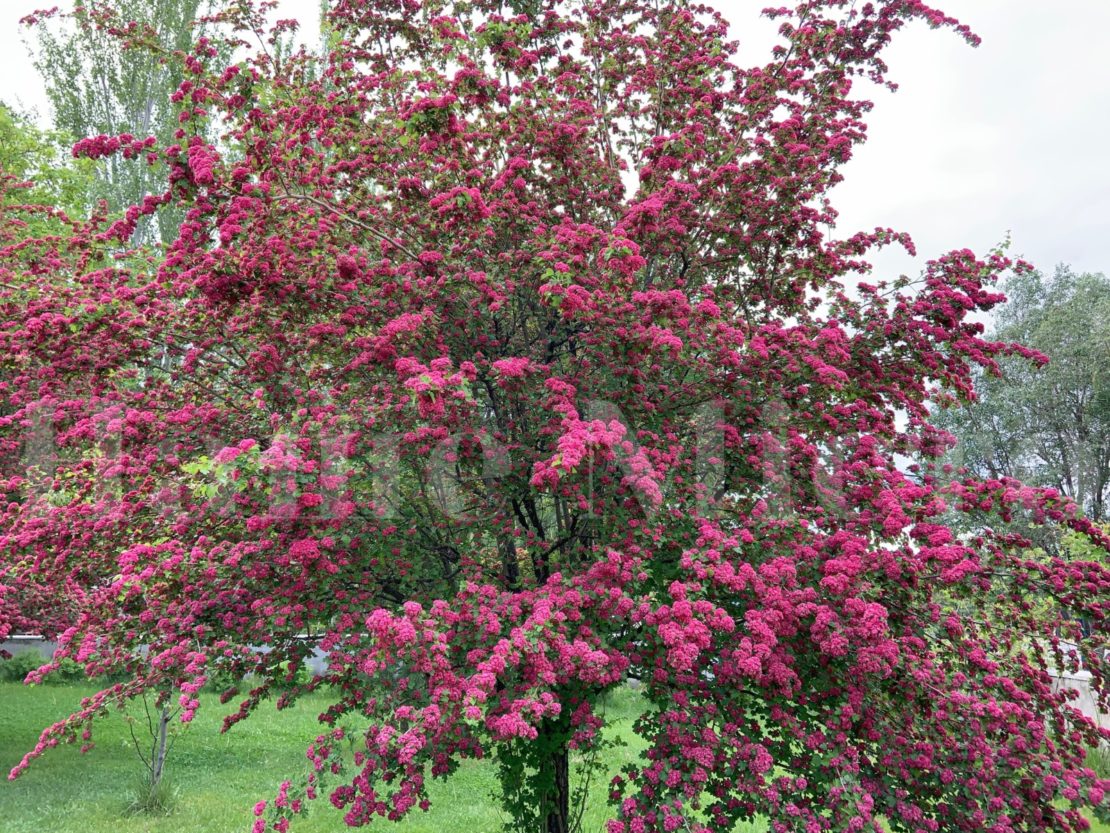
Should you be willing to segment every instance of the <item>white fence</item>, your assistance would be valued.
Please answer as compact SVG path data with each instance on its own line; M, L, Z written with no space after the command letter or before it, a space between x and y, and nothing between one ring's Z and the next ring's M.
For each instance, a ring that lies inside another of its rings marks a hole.
M57 646L56 643L38 636L28 635L13 635L6 641L0 642L0 650L5 650L14 655L25 651L36 650L46 657L51 657ZM311 673L316 674L323 674L326 669L326 654L318 648L305 661ZM266 647L255 647L255 651L261 653L267 653L270 649Z

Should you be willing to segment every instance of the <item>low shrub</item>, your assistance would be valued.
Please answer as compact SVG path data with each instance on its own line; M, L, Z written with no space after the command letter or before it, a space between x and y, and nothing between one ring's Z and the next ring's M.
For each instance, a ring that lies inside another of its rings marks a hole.
M231 689L240 689L245 679L242 675L223 667L216 667L208 672L204 690L217 694L222 694Z
M287 660L280 663L279 669L281 674L275 678L273 687L277 690L287 690L306 685L311 681L312 675L306 662L303 661L290 676L290 661Z
M22 683L29 673L36 670L51 660L37 647L13 653L11 658L0 661L0 681ZM59 666L42 681L47 684L70 684L83 682L88 679L83 666L70 658L64 658L59 661Z
M22 682L28 674L45 664L48 660L42 652L36 649L31 649L17 652L10 658L0 662L0 680L8 682Z

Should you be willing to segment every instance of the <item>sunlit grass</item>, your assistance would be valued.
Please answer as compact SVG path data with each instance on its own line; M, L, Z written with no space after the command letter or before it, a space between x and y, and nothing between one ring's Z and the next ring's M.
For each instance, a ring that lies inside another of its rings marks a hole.
M99 722L94 733L96 748L82 756L76 747L60 747L46 752L17 782L0 782L0 832L12 833L242 833L250 827L254 802L272 797L283 779L306 773L305 747L322 731L316 716L329 703L324 695L308 697L278 715L271 704L224 736L218 733L221 717L229 710L205 693L196 720L177 738L168 762L168 776L177 796L168 816L127 813L143 771L122 716L114 715ZM442 833L446 831L497 831L503 820L492 797L497 785L493 768L486 763L466 762L450 780L431 784L432 809L427 813L415 812L402 824L388 827L402 833ZM86 686L41 686L30 689L16 684L0 683L0 765L6 773L35 742L41 728L69 713L93 688ZM608 815L605 798L608 779L636 756L643 744L631 734L631 723L641 707L638 696L623 691L609 702L608 716L629 745L608 751L606 761L607 775L593 781L583 829L599 831ZM309 815L299 821L294 829L308 833L343 830L341 815L325 799L311 803Z

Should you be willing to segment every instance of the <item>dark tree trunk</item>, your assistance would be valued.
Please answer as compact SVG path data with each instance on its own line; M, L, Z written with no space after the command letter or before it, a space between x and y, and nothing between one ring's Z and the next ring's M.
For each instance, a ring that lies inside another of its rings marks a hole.
M570 833L570 790L569 767L569 752L565 742L553 748L545 765L546 772L544 774L549 776L552 790L547 799L544 833Z

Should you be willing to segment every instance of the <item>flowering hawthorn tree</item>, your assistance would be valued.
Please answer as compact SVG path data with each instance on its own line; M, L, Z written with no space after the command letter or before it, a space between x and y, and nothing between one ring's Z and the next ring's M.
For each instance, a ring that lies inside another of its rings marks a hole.
M1023 348L985 341L968 315L999 302L995 278L1020 264L959 249L929 262L920 281L861 283L869 250L911 239L884 229L835 238L828 192L865 132L857 79L887 80L880 54L895 31L916 18L977 41L964 26L916 0L807 0L779 10L782 42L765 65L741 68L721 17L700 5L639 2L337 0L328 14L325 58L268 49L228 66L216 57L264 32L264 13L242 0L210 22L225 42L200 40L183 60L178 143L166 148L144 137L98 136L77 143L80 156L121 155L164 170L167 187L114 223L95 219L62 236L3 248L3 557L8 576L78 587L59 655L132 677L92 697L70 718L46 730L13 777L49 746L89 735L94 716L146 690L178 690L186 721L199 705L195 693L215 671L261 675L225 725L244 719L316 644L328 651L328 671L307 685L332 693L306 783L285 785L254 826L284 831L305 800L325 790L351 827L427 807L427 778L449 777L463 759L494 756L515 829L561 833L570 828L568 751L600 743L602 695L634 677L651 705L636 725L648 751L611 789L610 833L725 831L760 814L779 831L889 830L1075 831L1109 788L1083 762L1099 731L1054 690L1050 670L1077 662L1063 615L1080 613L1095 625L1090 645L1106 645L1107 567L1035 557L1018 535L990 533L989 517L1065 524L1106 549L1110 541L1053 491L951 476L933 466L951 439L928 424L930 406L972 399L971 373ZM187 211L177 239L156 257L123 250L136 221L168 204ZM24 475L30 429L50 434L50 459ZM947 526L950 511L982 515L984 533L961 539ZM339 722L350 713L372 721L348 756ZM1085 656L1100 703L1108 706L1103 664L1094 650ZM103 22L125 40L134 32L105 15Z

